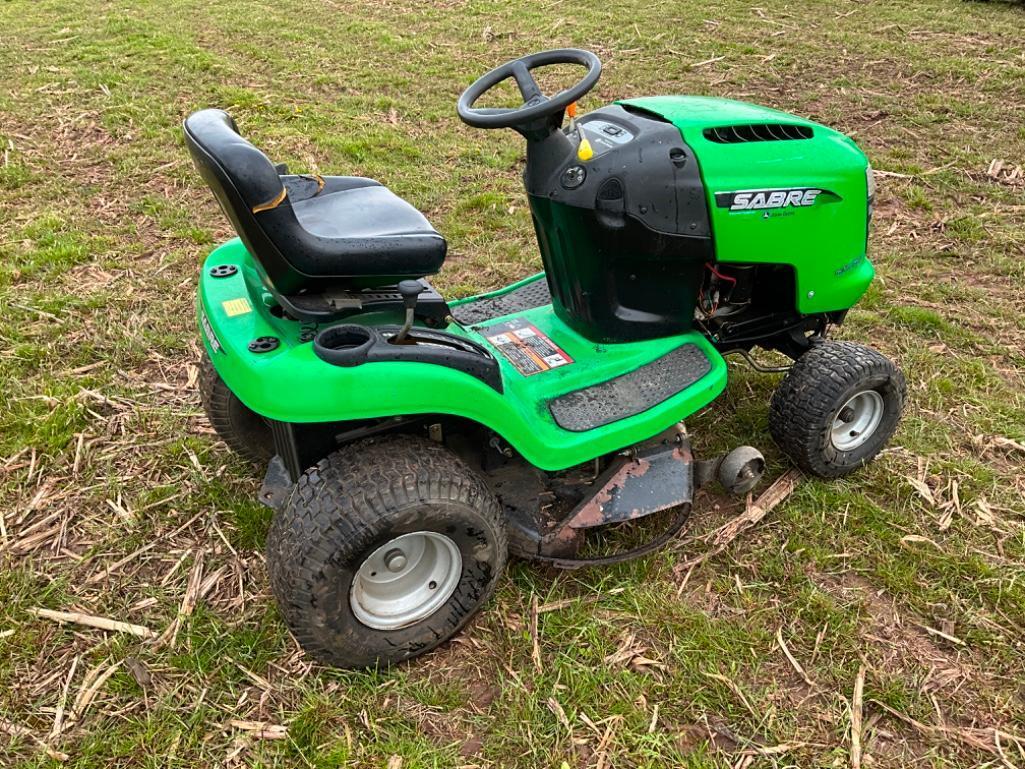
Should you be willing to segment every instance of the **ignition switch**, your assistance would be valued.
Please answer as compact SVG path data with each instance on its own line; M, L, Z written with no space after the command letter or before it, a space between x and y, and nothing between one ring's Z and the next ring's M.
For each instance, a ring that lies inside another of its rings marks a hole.
M563 173L561 177L561 183L564 188L569 189L576 189L583 183L586 177L586 170L581 166L575 165L567 168Z

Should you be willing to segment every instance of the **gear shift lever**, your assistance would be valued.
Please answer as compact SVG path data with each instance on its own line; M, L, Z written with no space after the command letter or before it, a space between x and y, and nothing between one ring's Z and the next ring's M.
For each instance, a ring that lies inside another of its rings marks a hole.
M427 288L419 280L404 280L399 282L397 288L402 297L405 308L405 320L403 326L392 340L394 344L403 344L413 324L416 305L420 294Z

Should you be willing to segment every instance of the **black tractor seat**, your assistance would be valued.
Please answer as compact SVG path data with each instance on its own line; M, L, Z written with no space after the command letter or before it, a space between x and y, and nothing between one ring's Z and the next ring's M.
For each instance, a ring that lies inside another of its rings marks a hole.
M193 113L184 123L186 143L200 173L211 188L239 236L263 270L265 285L277 296L355 290L392 285L401 280L421 278L439 271L446 254L446 241L417 209L374 180L356 177L328 177L281 174L265 154L239 135L235 122L222 110L208 109Z

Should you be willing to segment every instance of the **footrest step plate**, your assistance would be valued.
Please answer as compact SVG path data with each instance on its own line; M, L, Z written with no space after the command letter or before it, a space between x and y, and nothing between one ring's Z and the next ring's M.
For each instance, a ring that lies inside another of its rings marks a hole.
M712 364L698 345L687 343L635 370L610 380L562 395L549 401L549 410L558 425L570 432L585 432L643 412L661 403L688 388L711 370Z

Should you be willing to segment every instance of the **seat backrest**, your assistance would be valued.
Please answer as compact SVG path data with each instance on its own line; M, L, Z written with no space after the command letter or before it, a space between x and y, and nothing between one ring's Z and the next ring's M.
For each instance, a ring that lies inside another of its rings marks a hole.
M390 285L406 278L415 279L438 270L445 254L445 241L423 220L423 231L379 236L345 235L323 234L303 228L293 204L305 201L294 184L283 179L266 155L239 135L234 121L222 110L206 109L189 116L183 124L186 143L197 167L254 260L263 283L275 296L292 296L302 292ZM364 179L351 179L356 187L381 187L375 181ZM330 184L336 188L346 181L340 177L330 177ZM321 179L318 191L326 184Z
M236 124L228 114L219 109L204 109L193 114L184 121L184 133L190 153L203 179L207 183L244 244L264 271L265 284L286 293L300 284L300 277L281 253L274 241L256 219L255 213L277 207L285 200L285 188L274 165L264 153L239 135ZM286 224L299 228L290 206L285 205L276 213L287 220Z

